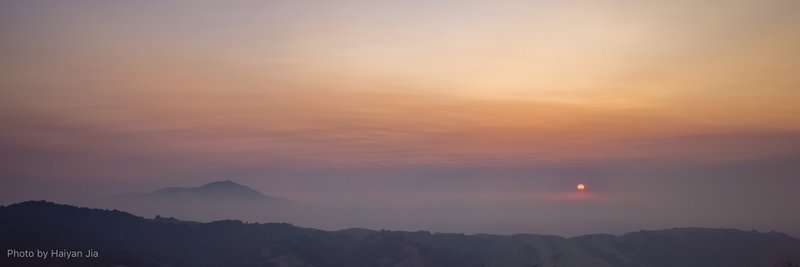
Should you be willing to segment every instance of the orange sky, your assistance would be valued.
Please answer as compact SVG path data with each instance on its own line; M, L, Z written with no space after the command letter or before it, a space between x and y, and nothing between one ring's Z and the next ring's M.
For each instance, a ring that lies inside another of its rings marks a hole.
M23 117L38 113L111 132L169 132L147 143L177 150L223 150L235 153L248 151L322 164L392 164L526 162L695 154L714 157L730 157L732 146L758 154L781 153L788 149L736 139L727 144L679 147L659 145L669 139L698 135L730 135L785 134L799 131L800 94L798 17L786 9L798 6L792 1L737 1L721 7L685 1L658 4L623 1L611 4L588 1L527 3L454 2L449 4L388 2L383 4L356 1L336 4L305 2L248 3L248 8L233 8L206 3L184 6L141 4L105 4L89 6L7 4L5 31L3 74L3 105ZM173 137L204 146L172 144L169 131L193 131L193 137Z
M796 231L800 219L786 203L797 202L800 131L800 0L670 1L494 1L460 0L428 1L344 1L296 0L288 1L82 1L76 2L2 1L0 9L0 202L90 194L197 184L215 176L247 182L255 187L324 203L359 203L376 196L375 206L429 196L439 201L457 199L485 204L483 198L539 200L529 192L559 193L579 181L605 195L636 195L636 209L610 204L591 211L552 212L554 221L609 214L636 222L642 212L667 211L653 221L664 227L675 218L695 218L703 224L725 216L736 226L760 225ZM539 212L573 208L538 202ZM532 203L519 204L522 212Z

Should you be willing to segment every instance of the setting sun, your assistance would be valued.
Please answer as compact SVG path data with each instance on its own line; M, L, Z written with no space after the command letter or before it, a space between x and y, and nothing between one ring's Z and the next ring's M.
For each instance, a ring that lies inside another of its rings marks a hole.
M576 188L580 191L584 191L586 187L585 186L583 183L578 183L580 184L577 184Z

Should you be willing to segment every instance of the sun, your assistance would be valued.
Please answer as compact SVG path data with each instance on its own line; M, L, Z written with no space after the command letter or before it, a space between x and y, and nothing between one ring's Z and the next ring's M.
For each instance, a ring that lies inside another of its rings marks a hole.
M586 187L583 183L578 183L576 186L577 190L582 191L583 191L587 188Z

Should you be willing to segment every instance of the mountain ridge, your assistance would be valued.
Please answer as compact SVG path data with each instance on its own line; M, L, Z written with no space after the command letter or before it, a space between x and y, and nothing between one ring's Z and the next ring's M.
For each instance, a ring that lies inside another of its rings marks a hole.
M800 239L776 232L764 233L731 229L691 228L639 231L621 235L594 234L568 238L552 235L521 234L503 235L412 232L361 229L357 228L331 231L297 227L286 223L245 223L235 220L224 220L206 223L143 218L122 211L84 208L43 201L29 201L0 207L0 244L3 248L28 249L56 247L80 249L97 249L104 256L97 260L81 259L74 262L55 261L37 261L5 258L6 263L16 266L61 266L67 263L83 266L106 266L119 264L130 266L317 266L595 266L620 266L624 267L647 266L777 266L788 261L800 263Z
M126 193L115 196L117 198L135 198L150 197L173 198L208 198L234 200L246 200L273 201L290 202L288 200L267 195L249 187L229 180L220 180L211 182L195 187L168 187L147 193Z
M144 193L123 193L104 199L87 201L79 204L90 207L105 209L119 209L147 217L153 217L157 215L164 215L186 220L200 221L207 222L232 218L236 218L249 221L291 221L295 218L300 218L307 209L305 205L289 200L268 195L247 186L228 180L220 180L192 187L167 187Z

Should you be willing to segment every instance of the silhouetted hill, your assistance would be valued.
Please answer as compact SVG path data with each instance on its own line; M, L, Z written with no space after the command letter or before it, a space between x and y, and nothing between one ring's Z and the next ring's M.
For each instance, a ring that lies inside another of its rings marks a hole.
M211 221L234 218L250 221L288 221L302 217L306 212L303 206L288 200L266 195L249 187L230 181L218 181L195 187L169 187L147 193L126 193L107 199L82 203L87 206L106 209L118 209L128 211L134 214L150 217L158 215L167 215L186 220Z
M523 234L506 236L494 235L433 234L428 232L375 231L364 229L350 229L338 231L324 231L298 227L281 223L251 224L228 220L205 223L189 222L166 218L148 219L117 211L82 208L39 201L31 201L0 208L0 246L5 250L48 250L56 249L79 250L95 249L99 252L99 258L81 259L27 259L3 257L0 266L320 266L528 266L680 266L684 267L701 266L789 266L800 261L800 240L780 233L763 233L726 229L685 228L655 231L640 231L621 236L603 235L589 235L572 238L554 236Z
M154 198L165 199L182 199L194 201L200 201L211 200L218 201L222 200L227 201L233 200L246 201L283 202L287 200L281 199L265 195L249 187L230 181L216 181L197 187L173 187L161 189L151 193L129 193L118 196L118 198L130 199L150 199Z

